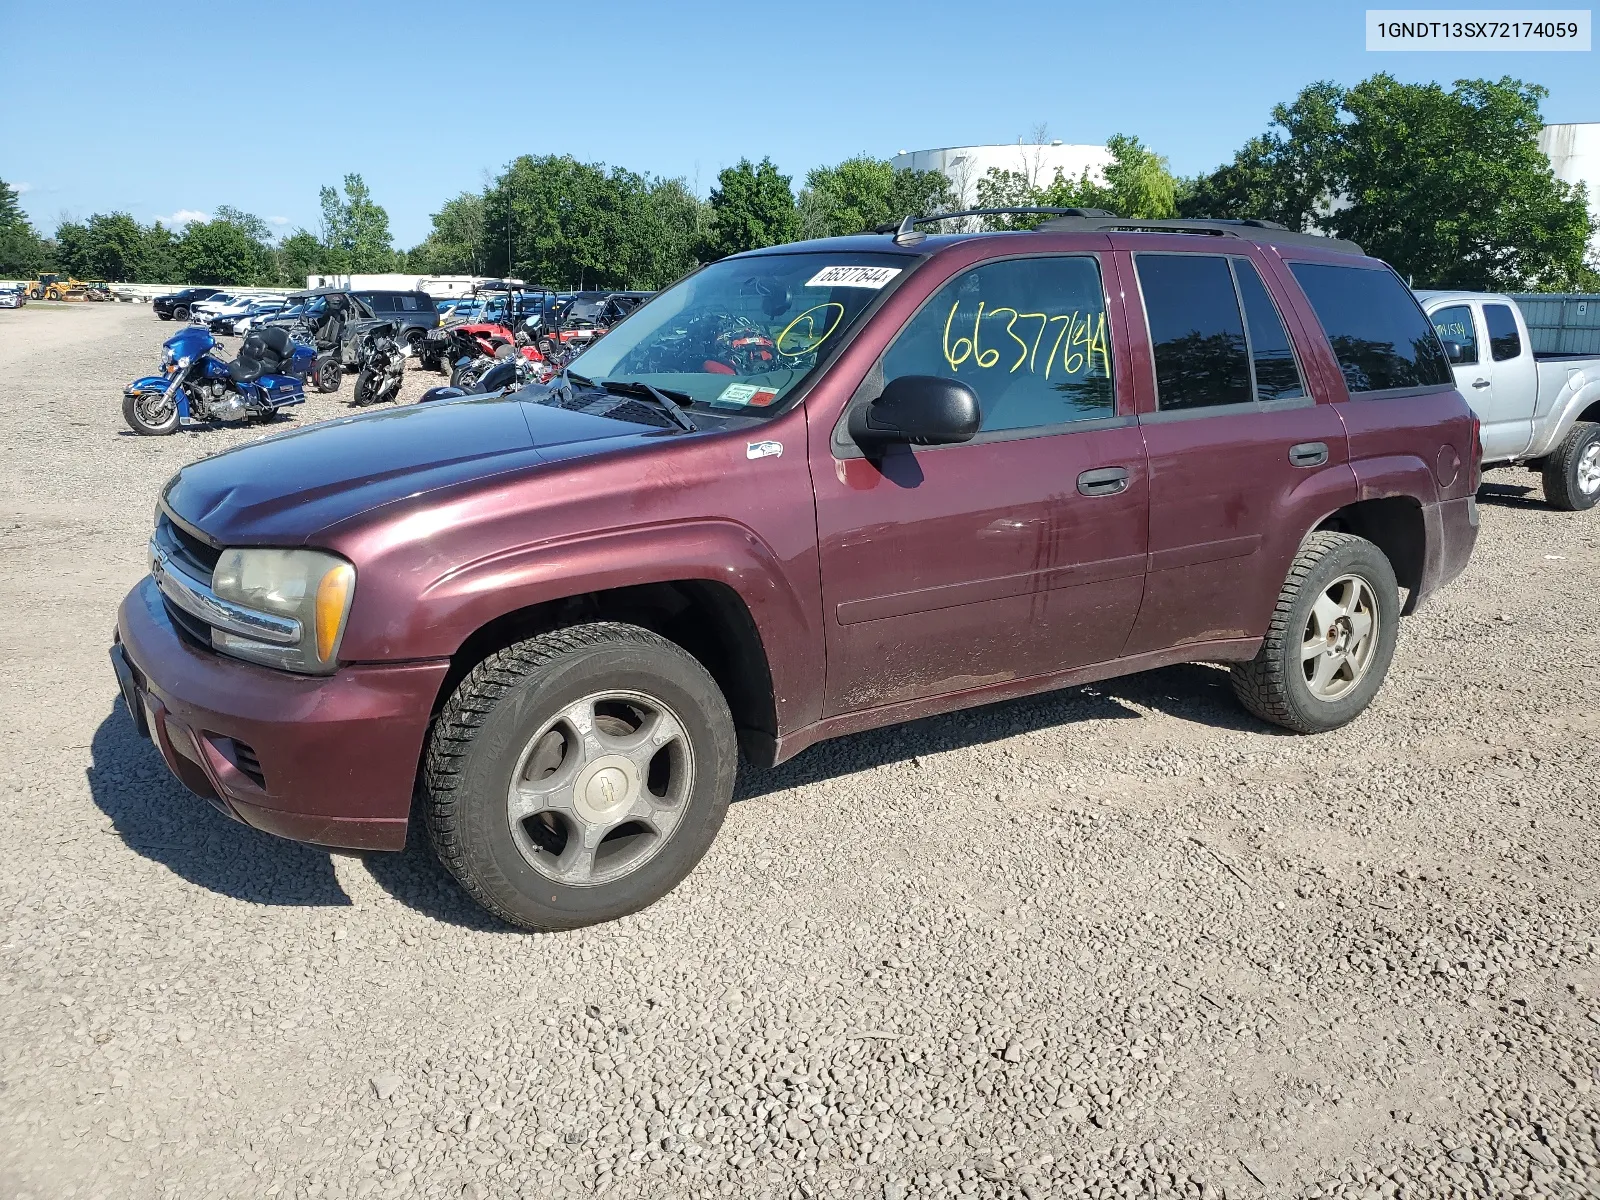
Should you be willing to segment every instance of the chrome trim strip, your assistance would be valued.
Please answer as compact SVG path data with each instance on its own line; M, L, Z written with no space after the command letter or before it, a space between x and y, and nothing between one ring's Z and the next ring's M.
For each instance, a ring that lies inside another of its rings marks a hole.
M249 609L217 597L209 586L186 573L174 562L169 554L152 540L149 547L151 574L163 595L179 608L211 626L239 636L270 644L290 646L301 642L301 624L296 620Z

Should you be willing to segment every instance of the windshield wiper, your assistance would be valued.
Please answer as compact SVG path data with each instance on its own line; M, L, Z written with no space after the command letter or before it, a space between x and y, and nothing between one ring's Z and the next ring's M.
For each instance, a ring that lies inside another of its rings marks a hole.
M683 429L688 432L698 432L698 427L685 410L666 392L642 381L621 381L607 380L601 385L606 390L647 397L655 401ZM677 393L687 400L692 403L692 398L685 393Z

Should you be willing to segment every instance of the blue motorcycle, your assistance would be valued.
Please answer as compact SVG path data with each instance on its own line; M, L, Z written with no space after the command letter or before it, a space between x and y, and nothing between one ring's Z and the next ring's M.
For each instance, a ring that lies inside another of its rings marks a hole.
M133 381L124 388L123 415L130 428L140 435L167 435L186 425L268 419L280 409L305 402L304 383L317 358L314 348L293 340L285 329L271 326L249 334L235 360L226 361L216 353L220 344L203 326L190 326L164 343L162 373Z

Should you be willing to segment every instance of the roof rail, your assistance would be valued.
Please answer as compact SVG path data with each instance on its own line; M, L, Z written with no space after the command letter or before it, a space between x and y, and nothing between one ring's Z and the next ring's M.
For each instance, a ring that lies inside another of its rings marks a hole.
M1365 251L1355 242L1312 233L1293 231L1274 221L1251 218L1242 219L1180 218L1146 220L1114 217L1108 214L1079 215L1071 214L1046 221L1039 227L1040 231L1067 232L1117 232L1196 233L1241 239L1277 245L1311 247L1363 256Z
M908 215L898 222L890 222L874 227L870 233L894 233L896 245L911 245L924 240L925 235L915 232L915 225L943 220L976 216L1030 214L1082 218L1113 217L1104 209L1069 207L1004 206L1000 207L982 207L920 216Z

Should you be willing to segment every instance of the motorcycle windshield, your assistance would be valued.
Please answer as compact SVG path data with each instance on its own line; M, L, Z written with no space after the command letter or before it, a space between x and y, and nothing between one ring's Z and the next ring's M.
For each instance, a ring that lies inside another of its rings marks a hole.
M206 353L217 345L215 338L203 326L190 326L181 331L163 344L171 362L186 358L193 360Z

